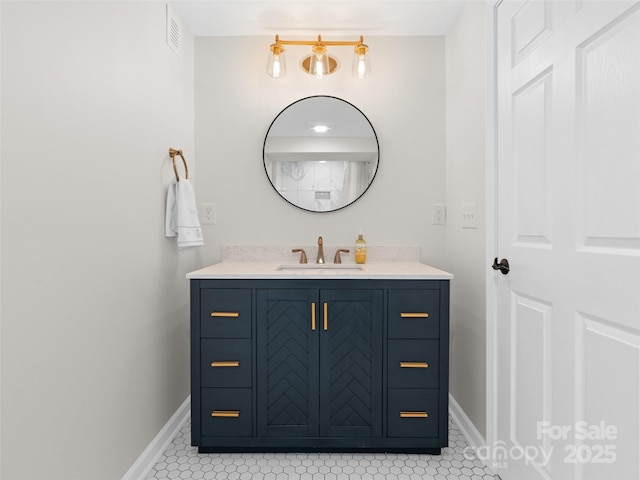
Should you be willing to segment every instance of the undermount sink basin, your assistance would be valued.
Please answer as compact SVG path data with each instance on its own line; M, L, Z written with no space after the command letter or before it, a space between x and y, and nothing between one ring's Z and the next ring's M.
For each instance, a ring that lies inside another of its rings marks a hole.
M361 271L363 270L362 266L353 264L286 264L284 265L280 265L276 270L283 271L299 271L303 270L308 271L328 270L335 271L333 270L346 271Z

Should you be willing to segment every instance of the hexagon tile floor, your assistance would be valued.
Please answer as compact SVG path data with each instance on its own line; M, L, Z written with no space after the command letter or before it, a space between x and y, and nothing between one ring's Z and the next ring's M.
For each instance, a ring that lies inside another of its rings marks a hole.
M442 455L397 454L281 453L238 453L198 454L196 448L190 445L190 422L186 422L172 443L148 475L145 480L168 479L188 480L192 479L259 480L481 480L498 479L477 459L471 459L467 441L453 421L449 417L449 447L443 449Z

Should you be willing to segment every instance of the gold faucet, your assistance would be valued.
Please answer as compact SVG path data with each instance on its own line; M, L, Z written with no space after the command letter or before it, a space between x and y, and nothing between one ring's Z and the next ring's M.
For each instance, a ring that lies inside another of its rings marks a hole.
M347 249L338 249L335 254L334 259L334 264L341 264L342 262L340 254L341 252L344 253L349 253L349 250Z
M323 241L322 236L318 236L318 251L316 263L319 264L323 264L325 263L324 258L323 245Z
M304 264L308 263L307 262L307 258L306 253L304 249L292 249L292 253L301 253L300 259L299 263Z

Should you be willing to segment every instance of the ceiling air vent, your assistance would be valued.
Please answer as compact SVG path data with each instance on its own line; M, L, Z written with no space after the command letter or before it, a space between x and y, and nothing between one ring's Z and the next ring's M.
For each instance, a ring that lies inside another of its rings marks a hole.
M166 41L171 50L179 57L182 58L182 29L183 31L182 23L170 6L167 3L166 8Z

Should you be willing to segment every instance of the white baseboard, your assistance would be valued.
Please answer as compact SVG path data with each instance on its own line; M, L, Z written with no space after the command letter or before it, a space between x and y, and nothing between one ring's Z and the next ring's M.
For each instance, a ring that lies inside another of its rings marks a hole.
M190 395L177 410L165 425L146 448L130 468L124 475L121 480L144 480L148 474L157 462L160 457L180 430L190 415Z
M485 445L485 440L466 414L462 409L453 396L449 392L449 413L457 425L471 447L475 449Z
M165 450L180 430L190 414L190 395L177 410L161 430L146 448L122 478L121 480L144 480ZM449 413L457 425L471 447L476 448L485 445L485 440L466 414L462 409L453 396L449 392Z

